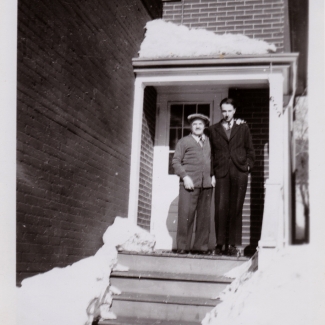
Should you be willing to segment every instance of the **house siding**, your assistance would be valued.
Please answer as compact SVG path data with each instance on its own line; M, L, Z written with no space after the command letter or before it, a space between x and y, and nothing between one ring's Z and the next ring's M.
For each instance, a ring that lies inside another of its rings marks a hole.
M184 6L182 11L182 2L164 2L163 9L163 19L178 24L182 24L190 28L199 28L209 30L218 34L230 33L235 34L243 34L249 37L263 40L269 43L274 43L279 53L284 52L284 34L285 12L285 0L238 0L234 1L224 0L184 0Z
M23 278L57 267L62 267L95 253L102 244L102 235L117 215L127 217L128 205L134 76L131 59L136 56L144 35L144 26L151 17L141 0L80 1L20 0L18 6L18 61L17 126L17 276L18 284Z
M144 93L144 100L142 122L142 132L141 143L140 164L139 190L138 207L138 211L137 224L145 229L150 230L152 195L152 180L153 166L154 144L155 137L156 115L156 111L157 93L154 87L146 87Z

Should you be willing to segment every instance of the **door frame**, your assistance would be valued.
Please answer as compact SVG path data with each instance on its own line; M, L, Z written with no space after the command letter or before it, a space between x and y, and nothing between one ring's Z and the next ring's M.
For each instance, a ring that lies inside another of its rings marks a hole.
M168 166L170 150L169 145L170 109L171 105L176 104L206 103L210 105L210 116L212 124L220 120L221 116L219 108L219 104L222 98L226 97L228 92L228 88L214 87L204 88L184 86L176 89L173 87L157 87L157 103L156 126L156 131L153 163L152 196L150 232L156 236L156 249L163 250L170 250L176 247L176 237L177 219L175 210L176 202L179 192L179 176L168 174ZM215 232L211 232L211 243Z

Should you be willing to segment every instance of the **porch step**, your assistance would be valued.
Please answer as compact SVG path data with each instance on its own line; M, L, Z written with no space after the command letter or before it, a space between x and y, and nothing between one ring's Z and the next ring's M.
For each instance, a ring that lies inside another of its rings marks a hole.
M201 323L199 322L195 322L179 320L158 320L156 319L142 318L126 317L122 316L115 320L105 320L101 321L101 324L106 325L197 325Z
M209 306L214 307L219 300L215 299L210 299L198 297L184 297L171 295L143 294L131 292L125 292L120 295L114 297L116 301L131 301L151 303L158 303L171 304L186 305L205 306Z
M239 258L220 256L184 255L162 252L146 254L119 253L117 262L130 268L129 272L113 272L110 279L111 283L122 291L122 295L114 296L111 310L117 315L117 320L100 320L98 325L129 325L133 324L154 325L190 325L199 324L208 312L216 306L220 301L215 299L226 286L231 283L231 279L224 277L223 274L245 262L247 258L243 257Z
M182 274L155 272L130 271L128 272L114 272L111 277L111 284L119 288L122 292L126 291L130 292L148 294L166 292L172 296L190 297L195 293L196 297L209 298L215 297L224 290L227 285L231 283L230 279L225 277L200 274Z
M158 252L160 253L146 254L141 254L122 253L118 255L118 261L120 264L128 266L133 271L145 271L180 274L201 274L206 275L221 276L235 267L240 265L248 259L244 257L210 256L200 255L182 255L170 253Z
M126 317L145 318L153 318L161 320L176 320L197 321L201 321L209 311L217 305L218 300L195 297L196 296L188 297L181 297L165 295L145 294L131 293L127 292L115 297L113 301L112 310L117 316L122 315Z

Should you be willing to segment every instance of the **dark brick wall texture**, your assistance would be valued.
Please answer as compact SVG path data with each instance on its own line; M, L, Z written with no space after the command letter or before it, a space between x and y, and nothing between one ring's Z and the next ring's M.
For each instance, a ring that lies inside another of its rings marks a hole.
M268 142L269 144L269 89L234 89L229 89L229 97L236 99L239 105L236 111L236 117L244 119L247 123L250 129L256 156L256 161L253 169L251 173L251 181L248 185L243 211L243 245L248 247L245 248L247 254L254 252L260 238L264 206L264 201L265 191L264 184L269 175Z
M260 39L275 44L277 48L277 52L284 52L284 18L285 20L284 0L238 0L234 1L224 0L184 0L183 15L183 25L192 28L200 28L209 30L218 34L231 33L236 34L240 33L252 38ZM169 21L180 24L182 15L182 2L165 2L163 8L163 19Z
M56 266L62 267L95 253L102 244L101 236L117 215L126 216L128 208L134 74L130 60L136 56L144 35L144 26L151 18L141 0L71 0L67 1L33 0L20 0L18 19L18 69L17 174L17 281Z
M141 145L140 166L139 191L137 224L145 229L150 230L151 209L152 197L152 183L153 161L154 142L155 136L156 112L157 93L154 87L146 87L144 93L143 117L142 120L142 132Z

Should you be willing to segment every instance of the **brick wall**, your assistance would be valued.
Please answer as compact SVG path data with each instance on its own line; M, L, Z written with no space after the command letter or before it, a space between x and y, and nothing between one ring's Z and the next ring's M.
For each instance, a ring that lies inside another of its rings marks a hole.
M64 266L94 253L102 244L101 236L117 215L126 216L128 207L129 180L134 76L130 59L136 56L144 34L144 26L150 18L148 11L140 0L81 1L19 0L18 52L17 191L17 275L18 281L33 274L46 271L56 266Z
M243 209L243 245L246 246L246 253L254 252L260 238L264 205L264 197L265 193L264 184L268 177L269 165L268 154L269 132L269 89L229 89L229 96L238 100L239 106L236 113L236 117L244 119L247 123L250 129L256 156L256 161L253 170L251 172Z
M140 166L139 191L138 208L138 216L137 221L138 225L150 231L151 206L152 198L152 182L153 160L153 156L155 133L156 111L157 91L152 87L146 87L144 93L144 104L143 109L142 130L141 147Z
M284 30L285 8L285 0L237 0L233 1L225 0L184 0L183 15L183 25L193 28L203 28L214 32L218 34L231 33L236 34L240 33L252 38L260 39L275 44L277 48L277 52L284 52ZM167 21L171 21L179 25L182 20L182 2L165 2L163 8L163 19Z

